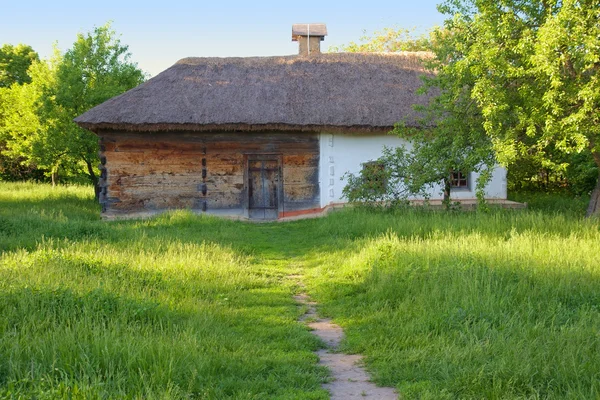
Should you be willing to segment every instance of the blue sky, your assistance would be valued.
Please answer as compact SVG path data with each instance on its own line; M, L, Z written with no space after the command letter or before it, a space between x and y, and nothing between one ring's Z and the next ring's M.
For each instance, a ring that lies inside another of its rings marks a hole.
M436 25L441 25L444 17L436 11L436 5L442 0L390 1L291 1L287 0L250 2L214 0L189 2L185 1L117 1L113 0L93 1L21 1L9 1L2 5L2 23L0 27L0 43L28 43L43 57L50 55L52 43L56 40L60 49L64 51L72 45L78 32L86 32L109 21L113 21L113 27L121 36L121 41L128 45L134 61L152 76L169 67L179 59L190 56L209 57L286 55L297 53L297 44L291 42L291 27L292 23L323 22L327 24L329 34L323 43L324 48L358 40L364 30L371 32L387 27L416 27L418 31L425 31Z

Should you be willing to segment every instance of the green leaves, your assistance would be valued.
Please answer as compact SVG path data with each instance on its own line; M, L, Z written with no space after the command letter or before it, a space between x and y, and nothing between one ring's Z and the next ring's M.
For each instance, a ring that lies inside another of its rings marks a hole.
M32 63L39 60L39 56L33 49L31 46L20 44L13 46L9 44L4 44L0 49L0 88L7 88L14 84L22 84L31 82L31 79L27 72L28 69Z
M59 68L57 76L61 83L57 92L57 101L72 110L76 116L101 103L143 82L145 77L142 71L138 69L136 64L130 62L130 54L127 46L122 44L118 38L115 31L110 28L110 23L100 27L96 27L93 32L85 34L79 34L72 48L65 53L63 62Z
M498 159L504 166L525 162L555 171L566 170L565 161L571 153L590 152L600 167L598 140L600 133L600 3L596 0L572 0L549 2L510 0L499 2L491 0L451 0L443 3L439 10L451 16L445 23L445 29L451 33L445 36L444 51L435 51L441 64L440 76L447 76L459 81L472 80L470 98L475 101L481 114L481 124L485 133L491 140ZM532 175L539 172L533 169Z
M496 164L492 142L483 129L481 111L473 97L474 77L478 66L474 63L464 62L463 52L473 40L473 33L467 21L457 16L444 28L436 28L430 33L429 38L413 38L410 34L412 30L387 28L380 32L376 32L374 37L366 36L361 39L363 43L359 44L354 43L334 49L352 52L367 51L430 50L435 53L435 58L423 58L424 62L433 74L423 77L425 83L420 92L430 93L431 101L427 107L416 107L422 116L418 128L408 127L401 120L392 133L406 139L410 145L386 149L377 162L385 166L387 184L384 191L374 191L370 183L379 181L376 172L365 167L358 175L347 174L348 184L343 193L350 201L399 203L413 196L428 197L432 188L441 183L445 200L449 204L450 188L449 177L453 171L490 171ZM477 185L482 200L484 188L490 177L489 173L481 173L478 179L481 183Z
M0 106L0 141L6 140L4 154L37 165L55 175L59 167L76 174L87 174L94 184L97 179L96 169L98 148L96 135L79 127L72 121L75 117L95 106L143 82L146 76L130 59L128 47L120 43L118 36L109 23L86 34L79 34L72 48L63 55L56 48L51 59L41 61L35 60L31 62L23 86L14 85L7 89L2 89L0 80L0 94L3 100Z
M372 35L368 35L365 30L359 42L351 42L347 45L333 46L329 48L329 52L349 52L353 53L372 52L389 52L412 51L427 51L430 45L429 39L426 35L414 36L414 29L396 28L391 28L387 27L379 31L375 31Z
M436 96L427 107L420 109L424 117L421 125L432 129L396 129L396 133L414 143L408 158L421 166L410 173L414 182L433 182L441 179L453 170L490 170L496 161L508 167L515 166L521 179L535 180L540 174L570 176L574 185L581 181L567 171L579 170L568 165L574 162L588 163L591 158L600 167L600 3L596 0L537 1L530 0L446 0L438 9L449 16L442 28L435 29L430 35L429 46L436 56L428 65L437 75L427 79L424 91L433 90ZM600 183L593 197L591 213L600 212ZM385 43L386 31L368 40L366 44ZM351 44L346 51L373 51L372 47ZM587 153L587 157L573 157L572 154ZM523 166L528 166L529 172L525 173Z
M122 44L108 22L105 26L95 28L93 32L85 34L79 34L72 48L65 53L63 60L57 71L57 83L55 97L50 103L61 114L54 134L63 136L67 151L66 156L81 160L87 165L87 169L91 179L95 184L97 179L94 173L98 149L96 136L90 132L82 129L75 125L72 121L75 117L95 106L117 95L142 83L145 77L142 71L138 69L136 64L129 61L130 56L127 46Z

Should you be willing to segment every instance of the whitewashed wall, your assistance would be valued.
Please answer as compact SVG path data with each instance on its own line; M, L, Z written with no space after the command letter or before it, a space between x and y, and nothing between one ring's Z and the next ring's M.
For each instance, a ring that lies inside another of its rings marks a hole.
M342 198L342 190L347 182L341 178L347 171L356 174L362 169L362 163L376 159L380 156L383 146L393 147L404 144L409 146L408 142L393 135L379 134L338 134L320 133L320 178L321 208L330 204L348 201ZM498 167L494 172L491 180L486 187L486 199L506 199L507 194L506 187L506 172L504 168ZM478 173L471 173L471 180L472 184L470 190L460 189L452 191L452 199L476 199L474 183L478 177ZM441 186L433 188L430 192L431 199L442 199Z

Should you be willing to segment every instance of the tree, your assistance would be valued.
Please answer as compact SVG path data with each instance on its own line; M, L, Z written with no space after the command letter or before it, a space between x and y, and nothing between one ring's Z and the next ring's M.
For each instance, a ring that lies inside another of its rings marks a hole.
M95 106L142 83L145 78L144 73L131 61L128 46L122 44L108 23L101 27L96 27L92 33L79 34L72 48L66 52L57 70L55 98L47 97L46 107L55 110L51 115L56 116L56 121L48 120L49 135L64 144L64 153L60 156L81 161L85 164L90 180L97 187L98 179L96 164L98 157L98 146L97 137L92 133L77 126L73 121L75 117Z
M412 158L412 154L403 146L391 148L384 147L381 158L364 163L359 174L345 173L343 177L347 182L342 192L344 197L351 202L366 204L373 206L383 206L396 207L405 205L410 197L420 195L426 198L427 194L425 186L415 181L411 169L415 165Z
M575 196L587 195L591 192L596 184L598 173L598 169L589 151L584 152L567 154L562 153L552 156L555 161L553 167L546 167L541 160L532 158L522 158L509 166L507 181L509 191L522 192L566 192Z
M20 86L31 82L31 77L28 72L32 63L39 61L39 56L30 46L22 44L15 46L8 44L4 44L0 49L0 179L39 178L40 172L36 166L26 162L26 158L11 156L7 150L6 133L7 119L17 111L16 106L13 102L15 98L14 94L10 88L14 86L14 91L20 91Z
M0 121L0 139L6 144L3 154L15 160L21 160L21 164L36 164L39 168L50 171L54 182L61 159L60 154L65 152L62 143L57 143L52 136L47 135L52 125L57 122L56 108L43 107L49 98L53 98L56 87L56 74L58 66L62 61L59 51L55 49L54 56L47 60L33 62L28 70L32 82L21 85L13 85L9 88L4 90L2 113L3 117Z
M54 183L59 168L77 172L82 164L87 175L96 187L99 178L97 172L98 142L94 134L80 128L73 122L74 118L91 108L143 82L145 75L130 59L127 45L122 44L108 23L86 34L79 34L73 46L62 57L56 48L53 58L43 61L34 61L29 69L31 83L18 86L14 85L4 94L6 101L4 122L0 121L0 135L6 139L6 152L50 170Z
M22 84L31 82L31 79L27 72L31 64L35 61L39 61L39 57L32 47L27 45L21 44L15 46L8 44L4 44L0 49L0 88L7 88L14 84Z
M444 205L449 208L451 204L451 186L452 176L458 173L475 172L479 173L476 185L476 192L481 204L484 202L484 189L496 164L492 142L483 129L480 109L471 97L474 81L472 75L448 67L449 61L455 57L455 49L447 44L464 39L460 31L450 32L446 29L436 28L430 34L429 38L419 41L423 46L419 50L428 49L432 55L423 57L423 62L431 73L423 76L424 85L421 90L422 94L428 94L430 101L428 105L415 107L423 115L417 127L409 126L400 121L392 133L409 141L411 145L385 149L382 157L376 161L385 167L388 184L385 193L379 193L369 188L370 171L364 169L359 176L347 175L349 184L344 192L350 200L397 202L399 196L406 198L416 195L425 195L428 189L441 184ZM369 41L378 48L384 40ZM374 194L379 197L371 199Z
M549 169L564 169L568 154L588 152L600 168L600 5L597 0L536 1L532 0L448 0L438 8L453 17L445 22L446 31L453 33L445 39L446 46L454 50L445 69L459 75L471 76L474 83L470 97L481 111L483 129L491 140L499 161L505 165L529 159ZM600 213L600 174L588 208L588 215Z
M372 35L368 35L366 31L363 31L363 35L360 39L359 43L351 42L347 45L333 46L329 48L329 52L388 52L411 51L427 51L429 48L429 39L426 35L414 36L415 29L397 28L386 27L380 31L375 31Z
M412 147L407 154L410 160L409 169L411 184L415 189L441 183L444 204L449 208L451 201L451 176L458 172L479 172L476 184L476 193L480 203L484 203L484 190L491 177L492 170L497 164L492 142L483 129L481 111L472 98L475 81L474 76L467 71L454 68L453 60L457 58L455 43L469 43L468 31L458 29L436 28L430 32L429 47L432 56L423 60L430 74L422 76L424 84L419 92L429 95L430 100L428 105L415 107L422 115L419 126L408 128L402 122L396 125L394 133L410 141Z
M480 205L484 203L484 190L491 177L492 171L496 164L492 143L482 130L481 119L476 107L470 106L468 94L469 90L468 82L455 80L452 75L442 74L429 79L427 85L435 85L440 90L427 107L417 107L424 113L419 127L409 127L399 122L392 133L409 141L410 145L384 149L382 157L375 161L383 168L376 170L363 169L358 177L348 173L348 185L343 192L349 200L370 202L381 201L397 204L411 196L427 196L427 191L440 183L442 187L443 203L448 210L451 205L452 176L458 173L479 172L475 189ZM374 190L373 182L385 181L384 190ZM424 92L430 87L426 86Z

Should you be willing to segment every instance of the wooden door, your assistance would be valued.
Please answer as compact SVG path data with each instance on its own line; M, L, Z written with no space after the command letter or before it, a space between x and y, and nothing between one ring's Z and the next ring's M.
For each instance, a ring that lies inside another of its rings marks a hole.
M269 155L254 155L248 157L248 210L249 218L254 219L262 219L269 220L278 218L279 210L279 184L280 180L279 173L279 160L277 156Z

